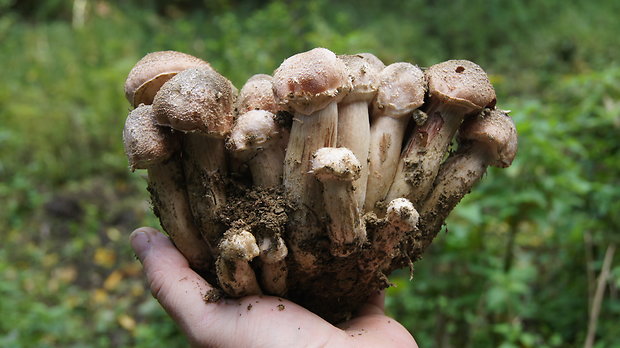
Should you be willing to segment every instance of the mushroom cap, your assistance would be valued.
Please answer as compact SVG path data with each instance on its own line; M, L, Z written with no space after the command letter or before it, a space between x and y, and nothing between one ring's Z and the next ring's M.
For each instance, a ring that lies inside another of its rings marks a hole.
M448 105L458 108L463 108L466 114L479 111L486 107L491 107L495 106L496 96L494 89L489 80L487 75L481 67L471 61L463 60L450 60L432 66L426 70L425 75L428 82L429 93L431 98Z
M329 181L352 181L360 177L361 166L360 162L355 156L352 151L347 148L342 147L340 148L324 147L316 151L311 161L311 171L318 180L322 182Z
M403 117L408 115L414 110L420 107L424 102L424 97L426 90L426 83L424 79L424 74L419 67L405 62L397 62L389 65L383 69L379 75L379 86L376 97L373 101L373 116L387 116L395 118Z
M341 102L346 103L361 101L365 101L370 102L376 94L379 84L379 73L385 68L385 64L375 56L369 53L361 53L352 55L340 55L337 57L344 62L348 69L352 87L351 91L345 96Z
M397 221L405 224L413 228L417 225L419 218L419 214L412 204L408 199L404 198L397 198L389 202L386 212L386 220L391 221Z
M125 95L127 99L134 107L140 104L152 104L155 95L162 85L179 72L189 68L203 66L201 67L211 68L207 62L196 57L183 53L175 51L159 51L150 53L145 56L136 63L129 73L124 85Z
M266 263L273 263L281 261L285 259L288 254L288 250L282 238L278 236L273 237L268 237L261 240L259 248L261 252L261 260Z
M227 148L233 152L254 152L261 148L268 147L272 144L277 142L281 131L273 113L263 110L251 110L238 117L232 130L227 140Z
M187 69L179 73L167 82L156 95L153 104L153 108L159 125L165 125L184 132L197 132L214 137L223 138L229 133L234 121L235 109L235 102L237 91L230 81L212 69L202 67Z
M273 89L278 103L300 114L309 115L324 108L331 103L340 101L351 88L351 84L345 64L332 52L324 48L316 48L309 51L297 54L286 59L275 71L273 77Z
M220 255L223 259L235 261L249 261L260 254L260 251L255 238L253 234L245 230L234 230L234 229L226 232L219 244Z
M507 112L497 109L485 109L484 111L468 118L464 121L459 132L459 137L460 141L475 141L478 146L484 146L489 157L489 165L502 168L510 166L516 155L518 144L518 138L516 128L512 118L508 116Z
M178 143L173 136L172 131L168 128L156 125L155 116L151 105L141 105L130 112L126 120L123 132L123 141L126 154L132 171L136 169L147 169L151 166L167 160L179 147Z
M273 90L273 80L272 76L264 74L257 74L248 79L247 81L241 89L237 101L237 110L239 114L243 114L251 110L264 110L275 113L281 109L276 101Z

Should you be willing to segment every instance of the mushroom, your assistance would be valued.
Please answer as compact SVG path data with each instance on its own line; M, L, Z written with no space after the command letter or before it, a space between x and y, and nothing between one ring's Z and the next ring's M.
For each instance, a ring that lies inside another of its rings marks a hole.
M405 131L412 112L423 104L426 89L423 73L418 67L408 63L401 62L388 65L380 74L380 83L377 94L373 102L372 116L370 132L369 170L364 211L375 211L375 204L383 199L387 193L397 168Z
M182 168L178 155L179 144L168 129L156 125L153 111L151 105L141 105L132 111L127 118L123 132L123 139L125 150L132 171L136 169L148 169L148 184L156 214L159 218L163 228L169 235L176 246L187 259L192 268L201 271L207 271L211 255L207 246L193 220L185 187Z
M354 194L353 181L359 177L361 166L351 150L344 148L331 148L327 147L317 150L313 157L311 172L323 184L323 201L329 218L328 233L331 243L331 255L343 257L347 256L358 249L366 239L366 232Z
M373 247L367 252L372 253L371 257L361 259L360 267L368 272L383 271L389 266L391 262L397 255L399 245L406 239L407 234L415 231L419 219L419 215L411 202L404 198L398 198L393 200L388 204L385 217L373 228L371 246Z
M265 74L256 74L249 78L239 92L239 95L237 101L237 110L240 115L252 110L265 110L275 114L281 109L276 101L273 90L273 80L272 76Z
M293 111L294 116L284 163L283 179L286 195L295 209L291 214L289 227L292 232L289 241L295 258L304 270L314 269L314 258L310 247L302 248L304 242L322 233L320 218L324 214L320 194L320 185L313 176L309 174L311 157L318 148L336 146L337 121L338 117L337 104L351 88L345 65L334 53L324 48L315 49L289 57L275 70L273 78L273 88L276 99L281 106Z
M420 209L421 218L420 229L425 236L420 248L424 250L440 230L443 223L449 214L460 201L482 177L489 165L501 168L509 167L516 155L518 139L515 125L506 112L498 109L491 110L486 109L482 112L465 120L459 132L459 146L457 151L442 164L434 183L434 187Z
M219 252L219 256L216 262L216 271L220 285L227 294L233 297L240 297L261 294L262 292L256 278L256 275L249 262L260 254L255 237L248 230L232 228L225 233L218 246Z
M338 119L337 146L349 148L361 164L360 176L353 183L358 206L362 208L365 200L368 174L368 157L370 137L369 105L375 96L379 85L379 73L386 67L377 57L369 53L362 53L353 55L341 55L337 57L345 63L349 71L349 77L352 83L352 89L338 105Z
M262 110L251 110L238 117L229 137L227 140L227 147L232 153L237 158L248 163L252 177L254 185L265 187L275 187L281 183L282 174L285 151L283 140L287 138L288 132L281 127L276 120L276 115L268 111Z
M198 67L211 68L207 62L193 56L184 53L173 51L160 51L149 53L137 62L128 75L124 86L126 99L135 107L141 104L151 105L155 95L161 87L166 82L178 73L189 68Z
M394 180L385 199L387 201L400 197L407 197L416 207L422 202L430 190L439 167L446 155L449 146L459 126L466 115L477 113L486 107L494 106L496 98L495 92L485 72L477 64L464 60L450 60L430 67L425 72L429 90L429 101L425 111L428 117L425 123L415 129L403 151Z
M225 139L233 125L235 100L237 92L231 82L212 69L202 68L192 68L183 71L172 78L156 94L153 104L158 123L186 133L183 137L183 163L192 211L199 227L211 245L215 246L222 233L221 226L215 222L217 213L226 201L224 180L227 174L227 166L225 150Z
M260 254L259 256L262 263L261 268L261 284L266 293L273 295L282 296L287 292L287 283L288 269L285 258L288 254L288 250L283 239L278 235L263 238L259 244Z

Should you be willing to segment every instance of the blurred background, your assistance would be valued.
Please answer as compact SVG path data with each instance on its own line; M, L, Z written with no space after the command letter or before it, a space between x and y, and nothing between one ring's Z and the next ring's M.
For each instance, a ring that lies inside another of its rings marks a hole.
M122 148L121 131L130 107L123 95L123 82L132 66L148 52L173 49L204 58L239 87L254 73L271 73L289 55L322 45L339 54L371 51L387 64L404 60L425 67L444 60L456 58L474 60L488 72L498 92L498 107L511 110L520 134L520 150L514 165L506 170L493 169L449 218L448 225L416 268L411 282L408 272L394 274L388 300L388 311L413 333L421 347L620 347L620 252L616 252L620 225L620 26L618 1L562 0L487 1L483 0L306 1L178 0L0 0L0 319L0 347L167 347L184 345L184 338L145 288L140 267L129 248L127 235L138 225L159 226L150 209L144 173L130 173Z

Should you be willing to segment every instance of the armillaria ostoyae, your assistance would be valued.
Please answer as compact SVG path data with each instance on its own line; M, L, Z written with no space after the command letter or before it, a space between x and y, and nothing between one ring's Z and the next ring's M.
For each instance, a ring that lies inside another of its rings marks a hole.
M285 60L275 71L273 77L273 90L279 104L293 112L294 116L285 158L283 176L285 192L288 198L295 207L291 216L290 227L296 231L290 235L290 246L298 250L294 254L300 264L304 264L304 269L310 271L314 269L314 257L310 246L302 247L308 239L322 234L321 218L324 213L320 186L317 180L310 173L310 162L312 156L319 148L335 146L337 141L338 115L337 104L351 88L346 66L334 53L324 48L316 48L309 51L297 54Z
M446 155L448 148L464 117L469 114L480 112L483 108L495 106L495 92L486 74L477 64L464 60L451 60L431 66L424 72L428 82L429 100L424 109L428 117L425 123L416 127L403 150L393 182L385 199L387 201L400 197L406 197L417 207L430 190L440 165Z
M360 163L361 167L359 176L353 183L358 206L362 209L365 199L368 174L368 155L370 143L370 129L369 106L376 94L379 86L379 74L386 67L377 57L369 53L361 53L353 55L342 55L338 56L347 66L352 84L352 89L338 105L338 120L337 147L344 147L350 149Z
M387 193L397 168L402 143L409 120L412 112L423 104L426 87L423 72L416 66L409 63L401 62L388 65L380 74L380 82L378 91L372 105L372 124L370 130L369 172L366 197L364 207L365 211L379 210L375 205L384 198Z
M199 227L212 247L216 245L223 231L220 225L216 223L215 215L226 201L225 182L228 173L225 146L225 138L229 133L234 123L234 106L236 101L237 91L230 81L212 69L200 68L190 68L179 73L162 86L155 96L153 106L158 123L185 133L182 138L183 155L183 163L192 211Z
M326 147L316 151L312 159L311 172L323 185L323 199L329 220L328 227L328 234L331 241L331 253L335 256L347 256L353 252L359 250L362 244L366 239L366 232L354 192L353 182L360 176L361 165L351 150L344 148L332 148Z
M146 169L148 173L149 189L156 214L159 218L163 228L167 231L176 246L187 259L190 265L195 269L201 271L207 271L209 267L209 261L212 256L208 247L194 222L189 205L188 197L184 183L183 173L178 151L179 147L177 140L169 129L156 125L152 105L141 105L132 111L127 118L123 132L123 138L125 150L131 169Z
M271 76L260 74L250 77L235 100L236 88L203 60L176 52L157 52L146 57L134 67L126 84L127 98L133 106L153 101L153 107L139 106L128 119L125 137L128 144L137 142L137 134L151 134L132 125L137 115L150 115L148 126L156 130L157 136L146 135L149 141L157 139L173 152L153 162L144 162L152 149L127 152L132 169L148 167L153 204L163 226L191 265L229 296L260 294L285 296L335 323L345 319L375 292L390 285L386 276L397 268L411 266L436 235L450 211L481 177L487 165L508 166L516 149L516 134L511 119L495 107L495 93L482 69L470 61L450 61L429 67L425 73L410 63L397 63L386 66L370 54L338 56L326 49L319 48L289 57ZM457 151L449 154L450 143L460 126ZM504 133L494 133L493 128L504 128Z
M510 166L516 155L518 142L516 128L512 120L505 111L497 109L486 109L480 113L465 120L459 131L459 149L447 159L441 166L434 183L434 187L420 209L421 219L421 230L424 234L423 243L419 246L422 250L430 244L449 214L460 201L483 176L488 166L503 168Z

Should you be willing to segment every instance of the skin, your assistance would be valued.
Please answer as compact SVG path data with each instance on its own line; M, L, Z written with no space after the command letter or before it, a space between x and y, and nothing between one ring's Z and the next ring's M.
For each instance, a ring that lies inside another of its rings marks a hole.
M384 313L384 293L373 296L360 310L357 317L336 326L332 325L309 311L289 301L275 297L261 296L250 296L239 299L223 299L215 303L206 303L203 299L204 294L213 288L188 266L187 260L180 254L167 237L154 229L145 227L135 230L130 237L132 246L143 266L149 286L153 295L184 332L194 347L347 347L418 347L414 339L404 327Z

